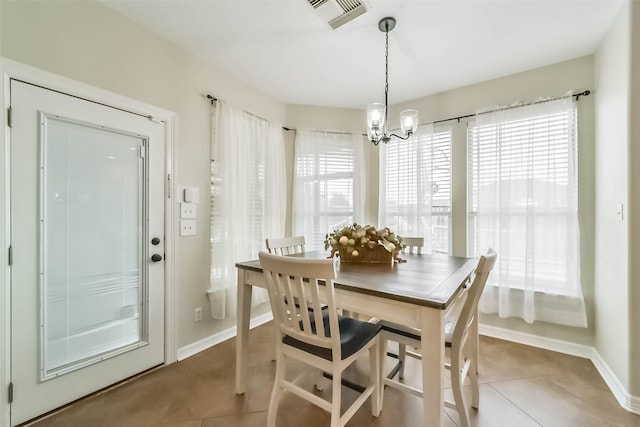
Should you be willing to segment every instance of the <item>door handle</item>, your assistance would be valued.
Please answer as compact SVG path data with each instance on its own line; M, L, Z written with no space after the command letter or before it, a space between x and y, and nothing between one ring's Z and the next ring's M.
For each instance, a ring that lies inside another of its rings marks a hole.
M151 256L151 260L154 262L158 262L162 260L164 258L159 254L154 254Z
M160 238L156 237L154 237L153 239L152 237L151 244L154 245L158 245L160 242Z

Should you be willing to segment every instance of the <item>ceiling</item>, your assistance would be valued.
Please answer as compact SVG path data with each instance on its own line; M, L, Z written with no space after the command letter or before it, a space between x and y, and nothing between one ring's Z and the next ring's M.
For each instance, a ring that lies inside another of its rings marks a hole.
M279 101L286 103L363 109L369 102L384 102L384 33L378 30L378 21L387 15L396 18L397 26L389 35L389 105L594 53L620 10L624 0L366 0L370 10L335 30L319 17L306 0L100 0L107 6L192 52Z

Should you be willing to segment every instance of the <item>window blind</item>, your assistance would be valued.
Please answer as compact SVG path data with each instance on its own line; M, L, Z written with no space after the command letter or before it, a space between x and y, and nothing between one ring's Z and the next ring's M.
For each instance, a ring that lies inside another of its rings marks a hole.
M586 326L586 317L580 284L579 261L577 154L577 110L571 99L562 99L532 105L477 115L476 122L468 128L468 150L469 207L468 228L472 254L477 257L491 246L498 251L498 259L481 304L481 311L498 313L502 317L517 316L528 322L539 320L576 326ZM561 295L564 299L550 298Z
M307 240L307 248L322 249L326 233L354 223L357 216L353 210L358 210L360 193L359 187L362 180L358 178L362 167L362 137L345 134L299 130L296 134L296 153L294 185L294 234L304 235Z
M569 142L569 135L575 135L577 123L576 115L568 112L552 114L516 120L506 123L487 125L481 127L473 126L468 129L469 149L469 168L472 178L472 212L477 211L479 190L487 186L494 186L501 180L523 181L527 179L533 179L541 185L552 189L557 185L566 195L570 172L577 181L577 158L569 158L569 147L573 145L572 153L575 153L575 138ZM575 205L577 201L577 186L569 191L569 197L559 201L561 209L567 209L570 204ZM510 208L522 211L533 201L522 198ZM494 143L499 140L499 144Z
M577 223L577 185L569 185L577 181L577 171L576 140L572 136L576 134L577 119L574 112L565 111L488 125L470 127L469 132L469 169L471 177L471 196L470 229L472 233L473 253L477 257L485 249L482 244L483 236L493 231L489 224L495 224L498 217L507 218L510 224L512 248L516 248L526 242L527 224L533 222L536 229L533 243L529 249L537 255L535 260L538 277L538 290L558 294L575 294L574 283L566 283L566 255L570 242L556 240L557 236L566 234L567 222ZM509 272L513 286L518 287L525 278L529 262L522 254L525 250L513 253L503 251L500 255L501 262L510 266ZM479 197L484 197L481 208L485 227L478 226ZM549 245L552 240L558 244Z
M432 157L432 165L433 169L432 176L432 237L432 251L435 253L450 253L451 213L451 155L452 133L451 128L437 131L433 134Z
M450 128L442 128L433 133L431 125L428 129L421 127L414 137L406 141L394 139L381 149L381 187L379 221L381 226L387 226L402 236L412 236L425 237L425 249L432 252L449 253L451 202L451 149L452 133Z

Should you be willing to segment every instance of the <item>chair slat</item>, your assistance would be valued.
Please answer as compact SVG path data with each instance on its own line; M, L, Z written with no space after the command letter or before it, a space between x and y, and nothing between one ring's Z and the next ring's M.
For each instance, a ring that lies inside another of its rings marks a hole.
M304 236L296 236L294 237L272 238L267 238L265 242L268 252L278 255L288 255L305 252L305 240Z
M404 253L408 248L409 254L414 254L414 250L418 254L422 254L422 249L424 245L424 237L403 237L402 242L404 246L403 251Z

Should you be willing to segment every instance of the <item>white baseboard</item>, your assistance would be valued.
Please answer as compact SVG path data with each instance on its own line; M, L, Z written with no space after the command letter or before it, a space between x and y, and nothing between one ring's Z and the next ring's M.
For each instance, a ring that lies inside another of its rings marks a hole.
M593 353L591 359L592 362L613 394L616 399L622 407L630 412L640 415L640 398L630 394L596 349L593 349Z
M479 329L480 334L535 347L558 352L578 357L590 359L594 351L593 347L569 342L516 331L480 324Z
M486 325L479 325L479 333L483 335L506 340L575 356L590 359L622 408L630 412L640 415L640 397L631 395L595 348L590 346L572 343L564 341L500 328Z
M178 361L183 360L189 357L236 336L237 332L237 326L233 326L229 328L193 343L178 349L177 358ZM251 329L261 325L272 320L272 313L270 311L251 319L250 324Z

